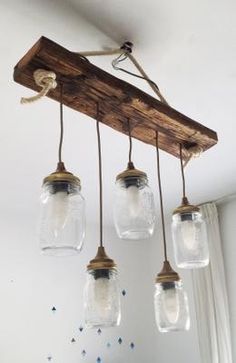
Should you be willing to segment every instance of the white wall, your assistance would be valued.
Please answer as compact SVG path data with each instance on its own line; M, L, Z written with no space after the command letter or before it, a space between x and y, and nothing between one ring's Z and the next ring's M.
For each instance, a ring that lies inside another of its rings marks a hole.
M175 363L200 363L194 318L193 304L191 296L190 276L185 276L185 285L190 295L192 320L191 332L185 333L159 334L155 325L153 306L153 292L155 275L160 270L162 257L161 246L157 241L156 236L151 242L144 241L127 243L119 241L112 228L105 228L105 238L108 254L117 261L120 271L121 289L125 289L127 294L122 299L122 321L120 327L106 330L99 336L96 331L90 330L79 331L79 326L83 324L83 308L82 295L85 278L85 267L89 260L95 255L98 238L98 227L88 223L86 243L82 252L78 257L64 258L53 258L40 256L35 229L37 215L6 214L1 210L0 215L0 239L1 243L0 268L0 363L38 363L47 362L47 356L52 355L53 362L62 363L95 362L98 356L106 363L119 363L127 361L131 363L172 363L174 358ZM88 354L83 358L81 353L84 348ZM132 341L135 345L133 351L129 346ZM53 305L57 310L55 314L51 310ZM122 345L118 344L119 336L123 341ZM108 342L112 344L109 349L105 346ZM71 338L75 338L76 342L72 344Z
M135 246L126 244L122 245L110 230L106 230L107 251L117 262L121 272L121 288L126 290L126 296L122 298L122 323L119 328L106 330L99 336L95 330L89 330L79 331L79 326L83 324L83 304L82 299L86 266L90 259L95 256L99 237L97 226L88 224L88 231L84 250L79 256L68 258L53 258L41 256L39 252L37 239L35 231L36 218L32 216L16 215L7 216L1 213L0 238L2 245L0 257L0 359L1 363L37 363L46 362L47 356L51 354L56 363L71 362L96 362L96 358L100 356L103 362L112 362L117 363L127 359L131 362L152 362L154 338L150 331L149 327L152 322L152 297L149 293L150 287L150 273L147 273L150 264L148 263L150 251L143 242ZM82 358L81 352L84 348L87 353L86 357ZM136 347L132 350L129 346L132 341ZM50 310L54 306L58 310L54 313ZM106 343L111 342L111 347L107 350ZM119 336L123 341L122 345L118 344ZM70 343L72 338L76 340L75 344ZM146 264L139 265L142 260Z
M235 241L236 237L236 195L234 198L226 200L218 205L219 216L222 239L223 255L224 253L225 264L226 280L227 284L229 301L230 317L231 328L232 334L233 360L236 361L236 348L234 343L236 335L236 295L235 291L236 283L235 264L236 258L236 245Z

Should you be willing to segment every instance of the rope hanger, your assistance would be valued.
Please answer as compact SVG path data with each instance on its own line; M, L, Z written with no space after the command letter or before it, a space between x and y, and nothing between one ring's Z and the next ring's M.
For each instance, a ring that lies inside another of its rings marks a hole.
M57 86L56 78L56 74L55 73L51 71L47 71L42 69L38 69L33 74L36 85L37 85L43 89L40 92L34 96L30 97L22 97L21 100L21 104L25 104L34 102L39 100L48 94L48 93L51 89L55 89Z
M133 44L130 42L126 42L119 48L101 51L90 51L77 53L81 58L88 59L85 57L95 56L99 56L118 55L112 62L112 67L116 70L121 71L128 74L141 79L145 80L149 85L160 101L164 104L169 105L165 98L162 94L158 86L155 82L150 79L144 70L136 59L132 54ZM57 88L56 75L54 72L41 69L37 69L33 74L35 82L38 86L42 88L40 92L34 96L30 97L21 97L21 103L24 104L31 103L39 100L45 96L53 89ZM184 152L187 156L184 163L185 168L189 162L189 161L200 156L203 150L198 144L188 149L184 148ZM121 67L120 68L120 63L126 61L124 60L129 59L138 71L139 71L140 75L129 71Z

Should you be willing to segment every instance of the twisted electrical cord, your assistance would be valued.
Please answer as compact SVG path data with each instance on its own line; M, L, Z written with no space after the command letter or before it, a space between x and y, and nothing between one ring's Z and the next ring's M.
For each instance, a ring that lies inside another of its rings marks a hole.
M112 65L115 70L118 70L135 77L141 79L142 79L149 83L149 84L153 90L157 95L163 103L168 105L168 103L161 93L159 88L157 84L147 76L143 69L134 57L132 56L131 51L126 51L122 53L112 61ZM127 70L121 67L119 67L119 63L120 63L126 60L128 57L142 75L137 74Z
M64 135L64 126L63 103L63 86L64 85L60 84L60 136L58 152L58 157L59 163L62 163L62 150Z
M97 135L98 151L99 171L99 198L100 212L99 216L100 228L100 247L103 247L103 192L102 173L102 161L101 142L100 131L99 122L98 117L99 119L99 104L97 104L97 108L96 125Z
M167 245L166 240L165 221L164 214L163 197L161 179L160 164L159 145L159 134L157 130L156 132L156 147L157 165L158 184L159 186L159 197L160 201L161 217L162 227L163 239L164 255L165 261L168 261L167 256Z
M126 53L122 53L112 61L112 65L113 69L118 70L133 76L146 81L151 84L159 91L160 91L158 86L155 82L150 79L132 72L118 66L118 64L124 61L128 58L128 55ZM122 57L123 55L123 59Z
M129 142L129 164L133 163L132 162L132 139L131 132L130 119L127 120L128 126Z
M185 178L184 169L183 152L183 147L181 143L179 145L180 162L181 168L182 182L183 194L183 198L186 198L186 187Z

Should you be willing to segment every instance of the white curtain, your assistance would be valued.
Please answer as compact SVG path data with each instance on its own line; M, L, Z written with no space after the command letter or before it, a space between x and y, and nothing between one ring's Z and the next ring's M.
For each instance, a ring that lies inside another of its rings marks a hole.
M232 355L231 340L228 302L223 259L217 209L215 203L208 203L200 207L207 224L210 256L210 263L208 267L197 270L193 270L192 274L193 286L197 323L199 343L201 358L201 363L232 363Z

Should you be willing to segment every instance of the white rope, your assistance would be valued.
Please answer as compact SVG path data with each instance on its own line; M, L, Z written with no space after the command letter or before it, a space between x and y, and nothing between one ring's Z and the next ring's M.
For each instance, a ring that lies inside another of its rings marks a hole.
M118 54L118 57L112 60L112 65L114 69L123 71L129 74L134 76L139 77L139 76L122 68L118 66L120 62L124 61L127 57L132 62L141 75L140 78L141 78L147 81L149 85L158 97L163 104L169 105L167 101L164 97L156 84L149 78L147 74L136 59L132 54L132 44L128 44L128 48L126 47L126 43L124 43L123 46L117 49L104 50L100 51L92 51L79 53L79 55L86 56L84 57L91 56L100 56ZM202 153L204 151L202 147L197 145L187 149L183 149L185 156L184 167L186 167L189 162L193 159L199 157Z
M113 68L117 70L122 70L131 75L136 76L136 75L131 72L126 71L117 66L119 62L124 60L127 58L129 59L140 73L142 78L147 81L147 82L154 92L157 95L161 102L168 105L168 103L157 86L152 81L136 59L132 54L132 44L127 44L127 42L125 42L122 47L119 48L99 51L95 51L81 52L77 54L81 55L85 57L94 56L114 55L116 54L120 55L112 61ZM120 60L121 57L124 56L124 58ZM127 49L126 43L129 47Z
M21 100L21 104L31 103L36 101L47 95L48 93L51 89L55 89L57 85L56 79L56 75L54 72L48 71L41 69L39 69L35 71L33 75L35 82L38 86L42 88L42 89L39 93L34 96L30 97L22 97Z
M195 146L194 146L188 149L184 149L184 151L187 155L187 156L184 163L184 169L187 165L192 159L200 157L200 156L203 152L203 148L201 146L197 145Z
M93 51L77 52L77 54L84 57L100 56L104 56L119 54L123 53L123 50L120 48L116 48L114 49L110 49L97 51Z

